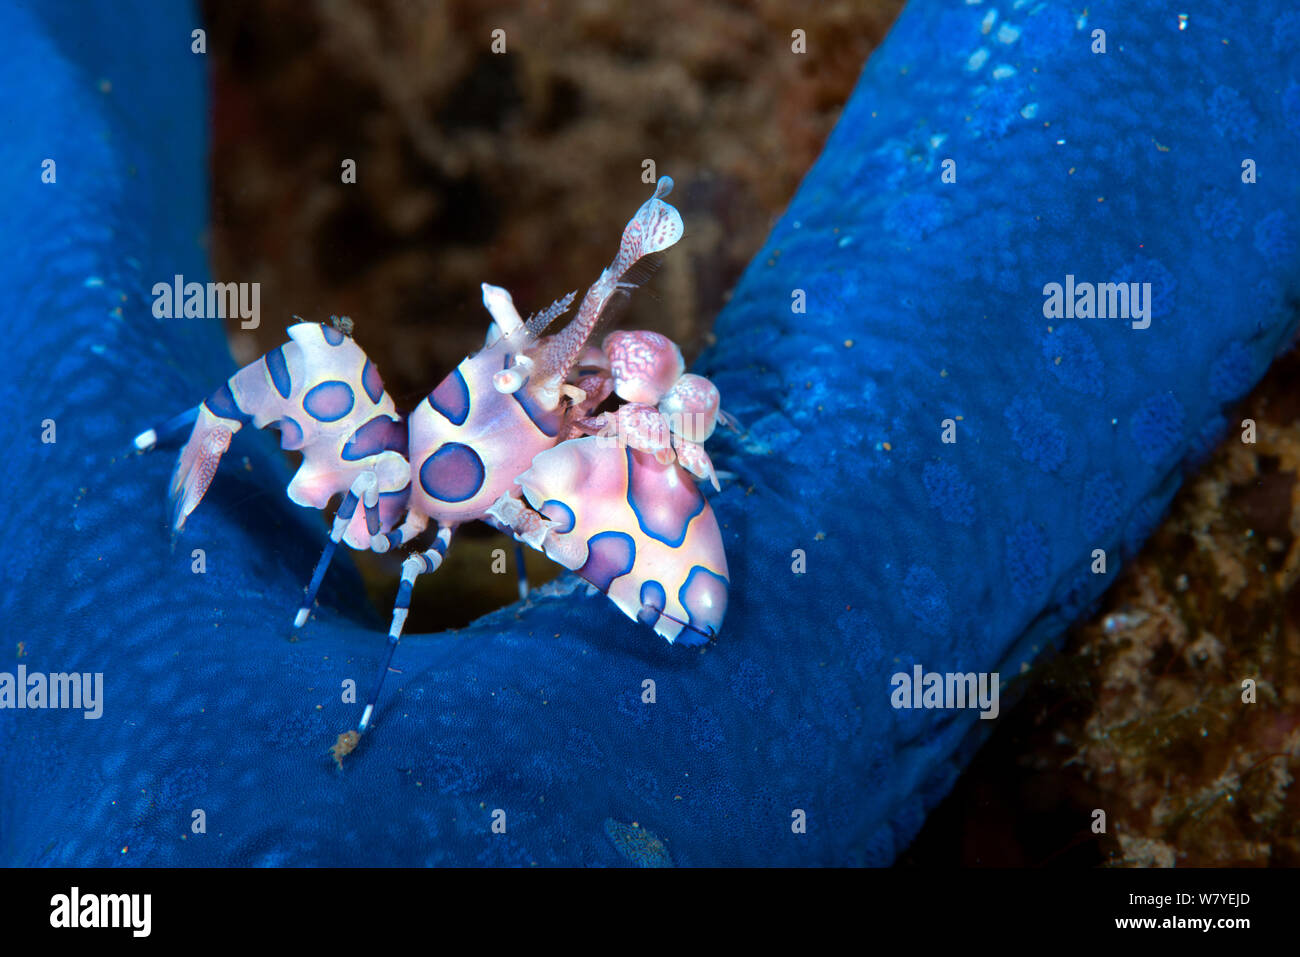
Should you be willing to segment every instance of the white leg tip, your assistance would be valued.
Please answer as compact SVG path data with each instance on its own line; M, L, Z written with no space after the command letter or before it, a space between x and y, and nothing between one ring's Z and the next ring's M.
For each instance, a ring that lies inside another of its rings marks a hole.
M297 613L294 620L294 628L301 628L306 622L310 613L310 609L306 607L302 607Z
M373 710L373 705L368 704L364 710L363 715L359 724L358 729L359 733L364 732L368 726L372 716Z
M152 449L155 445L157 441L157 435L155 429L149 429L135 437L134 442L135 448L139 451L146 451Z
M394 609L392 622L389 633L389 638L400 638L409 609Z

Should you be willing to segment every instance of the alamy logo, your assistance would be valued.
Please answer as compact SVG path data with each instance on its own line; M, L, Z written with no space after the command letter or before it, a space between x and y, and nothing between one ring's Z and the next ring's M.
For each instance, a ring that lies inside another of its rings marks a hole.
M0 709L71 709L84 710L83 718L90 720L100 719L103 712L103 673L54 673L28 672L25 665L19 665L16 673L0 672Z
M941 709L980 708L980 719L995 719L999 713L999 673L950 673L924 672L922 666L917 664L910 675L906 672L895 673L891 679L891 706L896 709Z
M57 894L52 897L50 923L53 928L131 928L134 937L149 937L151 930L151 894L81 894L78 887L73 886L68 894Z
M247 283L185 282L182 274L175 274L172 283L158 282L151 288L154 299L152 313L157 318L240 318L242 329L256 329L260 324L260 283Z
M1065 284L1047 283L1043 288L1044 301L1043 314L1047 319L1108 318L1132 319L1131 328L1141 330L1150 327L1151 315L1152 283L1112 282L1096 284L1088 282L1076 283L1073 274L1067 274Z

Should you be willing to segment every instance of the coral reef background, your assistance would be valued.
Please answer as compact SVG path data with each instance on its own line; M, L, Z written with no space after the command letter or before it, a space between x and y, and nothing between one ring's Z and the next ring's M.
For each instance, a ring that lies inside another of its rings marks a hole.
M693 356L705 345L712 318L823 145L865 61L903 4L897 1L816 4L804 12L781 0L756 3L580 4L392 2L370 4L337 0L305 5L281 0L268 3L207 3L214 92L212 242L214 273L261 280L266 323L251 336L232 336L237 360L248 361L280 343L288 317L349 313L394 394L415 403L483 337L479 284L487 280L510 289L518 302L540 308L572 287L582 292L612 256L623 214L643 202L642 161L650 158L680 186L673 201L691 213L687 235L650 297L637 296L623 322L662 330ZM340 161L347 156L360 166L356 186L340 184ZM793 28L805 29L811 55L792 55L789 36ZM491 32L505 30L507 54L489 53Z

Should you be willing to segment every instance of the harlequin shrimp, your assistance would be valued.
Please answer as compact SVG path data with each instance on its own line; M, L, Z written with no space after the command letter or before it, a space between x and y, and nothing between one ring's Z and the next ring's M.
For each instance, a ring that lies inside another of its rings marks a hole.
M458 525L480 519L576 572L627 614L671 642L699 645L718 633L727 604L728 570L717 519L695 480L718 481L703 444L719 422L733 425L720 408L718 390L705 378L686 373L678 346L655 332L613 332L597 347L590 344L611 314L611 304L638 286L656 256L680 240L684 227L678 210L664 201L674 183L666 176L625 227L617 255L585 294L574 317L556 334L543 334L573 304L574 292L524 321L506 290L484 283L481 296L491 319L484 347L461 363L403 420L372 363L350 335L330 325L302 321L288 329L290 341L235 373L198 406L135 438L141 452L192 424L170 483L171 527L177 534L203 498L236 431L248 424L279 429L282 448L303 454L286 494L298 505L322 510L341 495L327 542L294 620L295 630L305 625L337 545L383 552L412 543L435 525L432 543L405 556L381 669L356 731L340 736L335 758L351 750L367 729L405 624L416 579L439 569ZM599 412L615 396L623 404Z

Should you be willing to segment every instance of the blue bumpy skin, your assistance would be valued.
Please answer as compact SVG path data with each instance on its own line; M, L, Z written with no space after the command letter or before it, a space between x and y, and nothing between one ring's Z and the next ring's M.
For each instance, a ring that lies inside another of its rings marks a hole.
M1287 342L1296 322L1300 18L1282 2L1221 3L1180 23L1171 4L1093 1L1084 22L1073 4L913 2L873 59L828 146L717 322L718 344L699 362L750 434L711 445L717 466L740 476L714 498L732 569L731 611L721 638L703 653L669 646L599 597L545 594L448 635L407 637L373 730L339 774L325 750L358 716L340 697L347 678L366 686L384 648L383 626L346 568L330 579L302 642L287 643L288 622L324 535L318 518L284 498L288 472L269 435L239 435L223 473L173 549L163 504L172 456L129 454L137 430L198 400L233 371L218 321L152 318L149 289L176 274L204 282L204 61L188 49L197 18L176 4L126 2L69 17L34 0L0 9L3 237L5 343L0 389L4 448L0 672L103 672L103 713L0 710L0 864L888 864L948 789L986 722L975 711L894 710L889 691L894 672L1018 671L1092 603L1157 521L1188 469L1230 426L1232 408ZM1151 327L1111 319L1045 319L1042 287L1066 279L1152 283ZM1107 550L1107 574L1089 574L1093 548ZM40 182L45 158L57 161L57 182ZM1106 53L1091 53L1093 29L1106 30ZM1258 183L1242 183L1243 160L1255 160ZM943 419L955 421L955 444L941 442ZM494 810L505 812L506 834L491 833ZM956 183L941 182L945 159L955 160Z

